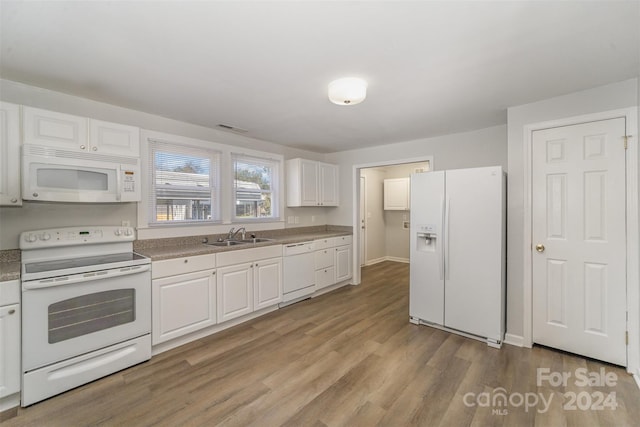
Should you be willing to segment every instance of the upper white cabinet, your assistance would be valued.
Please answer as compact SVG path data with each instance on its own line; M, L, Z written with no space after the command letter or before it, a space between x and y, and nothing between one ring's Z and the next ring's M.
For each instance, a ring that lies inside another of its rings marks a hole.
M319 183L320 205L325 206L338 206L338 169L337 165L322 163L318 163Z
M335 165L303 159L298 158L287 160L286 164L287 174L287 206L291 207L310 206L338 206L338 190L339 186L338 177L338 167Z
M99 154L120 155L132 157L139 157L139 128L50 111L25 106L23 110L24 120L23 125L24 143L65 149L73 151L90 152Z
M406 178L384 179L384 210L410 210L410 178Z
M18 206L22 204L21 194L20 175L20 108L18 105L4 102L0 102L0 205Z
M140 153L139 144L139 128L125 125L112 123L90 119L89 122L89 142L92 151L107 154L125 155L138 157Z

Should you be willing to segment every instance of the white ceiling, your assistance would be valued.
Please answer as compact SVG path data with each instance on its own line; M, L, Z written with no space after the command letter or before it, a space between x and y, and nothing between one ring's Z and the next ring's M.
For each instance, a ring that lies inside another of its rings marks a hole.
M285 145L321 152L331 152L446 134L506 123L506 108L633 77L640 75L640 1L507 2L413 1L362 2L130 1L85 1L29 2L1 1L0 75L4 78L209 127L225 124L248 130L248 136ZM333 79L346 76L364 77L369 83L368 98L361 104L348 107L331 104L326 97L327 84Z

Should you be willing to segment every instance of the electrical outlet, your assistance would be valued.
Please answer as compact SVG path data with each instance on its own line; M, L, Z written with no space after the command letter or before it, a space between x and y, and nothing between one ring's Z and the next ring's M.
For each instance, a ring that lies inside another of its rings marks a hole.
M295 216L295 224L299 224L299 216Z
M126 227L130 227L130 221L126 220L122 220L121 222L121 226Z
M288 224L293 224L294 222L294 217L292 216L288 216L287 221Z

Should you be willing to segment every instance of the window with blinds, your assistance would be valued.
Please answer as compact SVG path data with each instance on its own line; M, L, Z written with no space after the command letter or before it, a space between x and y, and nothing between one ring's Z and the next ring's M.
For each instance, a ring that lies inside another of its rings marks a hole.
M266 219L277 219L279 215L278 210L278 175L280 162L274 160L247 156L240 154L232 154L234 181L234 220Z
M150 224L168 224L199 222L213 222L219 220L219 194L218 177L220 154L215 151L164 142L150 141L150 157L149 162L151 174L150 178L151 188L149 193L150 219Z

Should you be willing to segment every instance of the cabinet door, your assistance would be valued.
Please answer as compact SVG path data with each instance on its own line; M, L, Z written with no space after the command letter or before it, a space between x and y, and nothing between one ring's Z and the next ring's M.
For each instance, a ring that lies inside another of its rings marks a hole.
M152 344L157 344L186 334L216 323L216 289L215 270L207 270L191 273L152 280Z
M336 283L343 281L352 277L352 272L351 267L352 263L351 258L352 256L351 245L347 245L335 248L335 265Z
M15 304L0 307L0 399L20 391L21 369L20 312L20 308L19 304Z
M139 128L130 126L94 120L90 120L90 128L89 132L91 151L103 154L110 154L136 157L140 157L139 142Z
M315 206L319 205L318 170L318 162L301 159L300 163L301 195L301 206Z
M20 123L19 106L14 104L0 102L0 205L18 206L22 204L20 184Z
M410 210L410 178L398 178L396 179L384 179L384 210Z
M282 258L266 259L259 261L254 264L254 311L277 304L282 301L283 290L282 273Z
M320 205L325 206L338 206L338 169L336 165L320 163L319 165L320 201Z
M222 268L218 269L217 286L217 305L218 303L217 318L219 323L233 319L252 312L253 310L253 263L246 263Z
M23 107L23 114L24 121L23 123L24 143L60 148L76 151L88 151L88 143L87 118L27 107Z
M331 267L324 268L322 269L316 270L315 274L316 286L316 290L319 290L325 287L332 285L336 283L335 274L335 269L332 265Z

